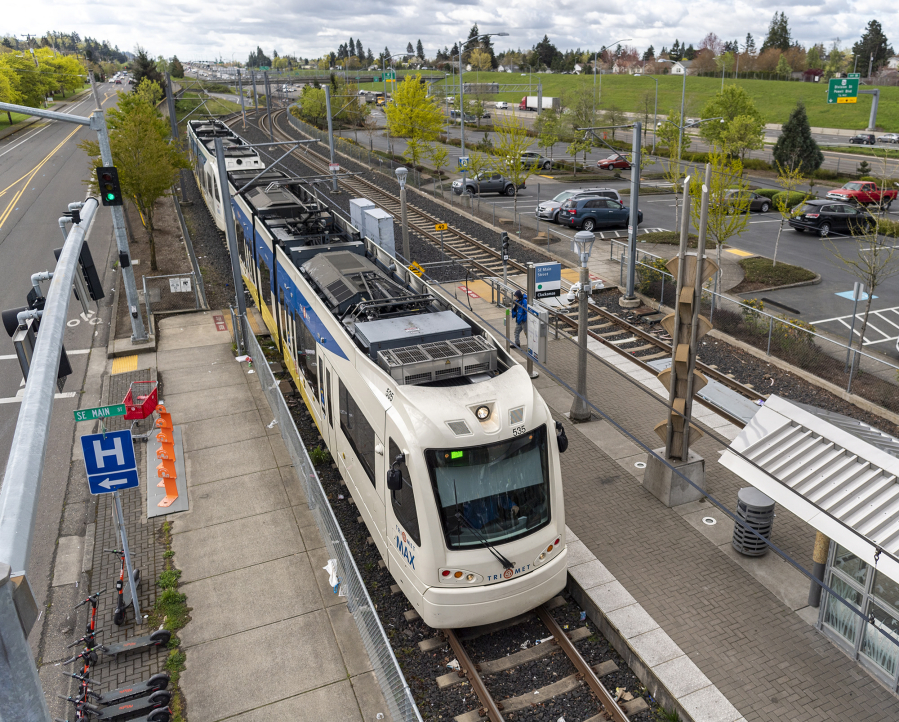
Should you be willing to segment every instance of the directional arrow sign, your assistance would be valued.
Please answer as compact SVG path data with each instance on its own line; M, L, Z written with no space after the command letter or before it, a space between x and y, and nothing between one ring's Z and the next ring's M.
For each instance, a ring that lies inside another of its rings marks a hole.
M107 475L97 475L88 477L90 493L94 495L106 493L132 488L139 486L139 477L136 470L128 470Z

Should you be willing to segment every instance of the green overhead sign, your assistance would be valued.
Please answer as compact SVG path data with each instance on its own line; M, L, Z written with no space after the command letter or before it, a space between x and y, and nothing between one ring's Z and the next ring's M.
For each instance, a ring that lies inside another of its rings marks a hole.
M828 89L827 104L834 104L856 103L858 94L859 78L834 78L830 79Z

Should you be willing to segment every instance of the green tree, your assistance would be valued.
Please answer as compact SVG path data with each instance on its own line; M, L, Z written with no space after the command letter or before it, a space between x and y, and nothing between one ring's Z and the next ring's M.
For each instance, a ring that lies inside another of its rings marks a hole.
M117 168L123 193L140 210L149 239L151 271L158 270L156 258L154 221L156 202L170 194L181 169L188 169L190 165L186 155L169 141L169 124L145 95L138 92L122 96L116 108L107 111L107 121L109 128L109 140L114 163ZM93 160L91 165L95 168L102 165L98 141L85 140L79 145ZM96 192L95 172L87 183Z
M577 172L577 156L580 152L584 154L584 161L586 165L586 157L589 152L594 146L592 138L588 136L576 137L568 144L567 152L572 156L573 162L573 166L574 176Z
M0 102L15 104L21 104L21 97L17 89L18 84L15 72L0 62ZM11 114L7 111L9 124L12 125Z
M763 127L762 117L751 97L743 87L735 85L727 85L705 104L701 112L702 118L722 118L724 123L713 121L700 124L700 136L711 144L723 145L723 137L737 117L748 117Z
M442 129L443 119L440 108L433 98L428 97L426 86L421 83L421 74L407 75L403 82L399 83L393 97L393 101L385 106L385 113L391 136L407 138L407 157L413 165L418 165L426 144L436 139Z
M623 125L626 121L626 117L623 112L616 105L612 104L607 107L603 113L602 120L602 124L610 127L608 132L610 133L613 141L616 139L617 127Z
M135 86L138 86L143 79L148 78L163 86L163 78L157 69L156 64L148 55L145 49L138 45L135 49L136 51L135 56L130 65L130 70Z
M171 63L171 74L173 78L184 78L184 69L183 65L177 57L178 56L174 56Z
M775 71L780 78L789 79L789 77L792 72L792 68L784 55L781 55L778 61Z
M517 208L518 196L517 189L524 186L527 180L538 168L538 164L532 161L528 162L521 156L532 144L525 128L518 117L514 115L509 115L504 117L494 126L497 134L496 153L493 159L493 165L496 172L501 173L504 177L512 182L516 189L513 206L513 212L517 214Z
M823 155L812 136L804 104L799 101L787 121L782 127L782 131L774 147L773 156L775 163L786 168L794 168L803 175L809 175L819 168L823 162Z
M729 155L740 157L741 162L745 160L746 151L760 149L764 146L764 124L761 118L747 115L740 115L731 120L726 126L724 131L718 139Z
M823 52L823 47L817 44L809 49L806 56L806 62L808 69L821 69L823 64L822 58Z
M770 48L774 48L784 51L788 50L792 44L791 34L788 24L788 20L784 12L775 12L768 29L768 33L759 52L763 52Z
M884 33L880 22L876 20L870 20L864 33L858 42L853 45L852 52L859 57L860 73L866 74L867 69L863 64L868 63L873 54L873 61L872 73L884 65L893 54L893 49Z
M486 71L491 70L491 57L486 51L476 47L471 53L469 57L469 61L473 70Z
M744 181L742 161L730 157L722 148L713 146L708 154L711 174L707 223L706 227L707 237L715 241L718 269L722 266L721 256L722 248L730 238L743 232L748 224L749 205L748 184ZM699 230L701 215L701 196L703 180L698 174L690 179L690 188L693 201L690 208L692 224Z
M559 117L552 109L545 109L540 112L534 124L534 129L538 136L538 142L544 153L549 152L551 161L553 160L553 146L560 140L561 124Z
M448 149L442 144L438 142L428 145L427 154L435 170L441 193L443 196L444 189L442 183L442 176L441 169L447 165L448 159Z
M299 100L300 112L301 118L320 128L327 119L327 114L325 92L323 88L316 88L311 85L304 85Z
M799 188L805 181L802 174L801 167L795 162L785 165L777 163L778 174L777 183L782 188L782 193L776 194L773 199L774 205L781 217L772 260L772 265L776 266L776 258L780 239L785 223L798 214L797 209L803 206L795 203L795 195Z
M829 79L839 73L844 71L849 59L848 54L841 50L838 45L838 41L834 41L827 59L824 69L825 77Z
M672 191L675 196L675 227L677 227L679 211L679 197L681 182L683 177L681 159L691 144L692 140L689 134L684 132L682 138L681 153L679 157L678 148L680 133L679 127L682 122L680 113L674 110L670 110L667 116L668 120L661 122L656 134L658 143L665 146L667 150L664 175L665 179L672 184Z

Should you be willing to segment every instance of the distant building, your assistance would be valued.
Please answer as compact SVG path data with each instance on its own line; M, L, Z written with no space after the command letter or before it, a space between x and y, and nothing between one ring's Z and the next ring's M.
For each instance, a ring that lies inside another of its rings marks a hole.
M686 60L680 60L674 62L671 67L671 73L676 75L693 74L691 68L694 61Z
M893 56L888 59L887 64L888 69L899 69L899 56Z

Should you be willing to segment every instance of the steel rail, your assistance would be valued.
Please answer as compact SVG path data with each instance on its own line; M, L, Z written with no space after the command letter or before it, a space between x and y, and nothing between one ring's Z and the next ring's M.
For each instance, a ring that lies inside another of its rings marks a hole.
M604 686L591 667L581 655L566 634L544 606L540 605L535 611L541 620L551 632L557 644L571 661L586 683L599 699L604 711L610 715L615 722L629 722L628 718L612 696Z
M478 671L461 642L452 629L448 629L444 632L460 666L460 672L466 676L472 688L491 722L505 722L500 710L502 705L497 704L487 689Z

